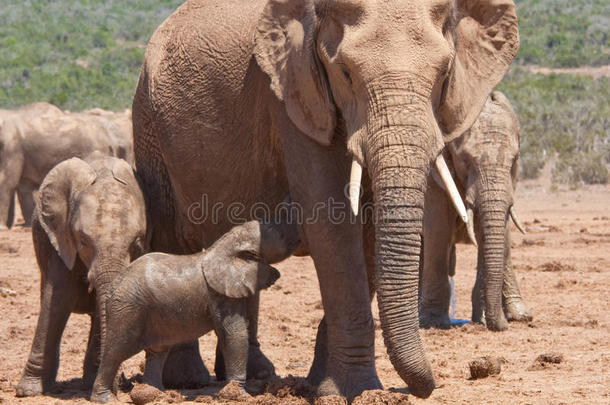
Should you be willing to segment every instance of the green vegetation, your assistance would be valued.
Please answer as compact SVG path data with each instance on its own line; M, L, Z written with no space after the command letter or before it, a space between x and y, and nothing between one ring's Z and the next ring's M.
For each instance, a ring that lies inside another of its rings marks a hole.
M513 68L507 75L498 89L504 92L511 101L519 117L521 125L521 175L526 178L535 178L547 160L557 154L559 159L553 173L554 181L576 185L580 183L607 183L609 179L608 171L605 165L610 163L610 79L606 78L593 79L589 77L563 74L537 75L530 74L518 68Z
M184 0L3 0L0 9L0 108L10 108L37 101L48 101L63 109L78 110L95 107L116 110L130 106L146 44L154 29ZM520 117L522 128L522 176L535 177L549 158L558 154L559 160L554 171L554 179L572 184L609 181L606 165L610 162L610 87L607 78L597 79L567 75L532 75L520 69L513 69L499 87L512 101ZM520 24L521 45L516 64L535 64L552 67L571 67L585 65L602 65L610 63L608 42L610 22L610 3L606 0L516 0Z
M597 66L610 64L610 2L606 0L516 0L520 29L521 45L517 60L518 64L533 64L554 67L574 67L586 65L592 65Z
M3 0L0 9L0 107L14 107L36 101L48 101L64 109L77 110L94 107L116 110L130 106L146 44L154 29L180 4L182 0L15 0Z

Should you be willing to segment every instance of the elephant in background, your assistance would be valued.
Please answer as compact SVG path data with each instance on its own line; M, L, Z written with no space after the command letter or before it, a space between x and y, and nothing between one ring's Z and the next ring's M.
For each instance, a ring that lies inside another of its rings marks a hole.
M470 223L466 225L459 218L439 181L428 180L424 218L424 256L420 288L420 325L424 327L449 327L450 321L448 314L451 291L448 278L455 273L455 244L471 240L478 245L477 279L472 294L472 322L481 322L484 316L487 328L491 330L505 330L508 326L507 321L526 321L532 319L531 312L523 300L511 262L509 214L519 229L523 230L517 219L514 207L513 193L516 187L519 155L520 132L518 119L507 98L500 91L494 91L487 100L478 118L470 129L447 145L446 156L465 202Z
M375 369L374 332L366 267L373 268L385 342L392 363L414 396L429 397L435 385L432 371L425 355L418 328L418 278L425 192L428 171L445 143L472 126L492 88L499 82L518 49L519 37L514 3L509 0L414 1L396 0L349 1L303 0L190 0L183 4L154 33L148 46L133 104L135 160L146 197L152 250L171 253L193 253L209 246L232 227L236 216L244 220L256 219L259 207L277 207L288 193L305 220L299 222L300 237L313 258L319 281L325 316L318 331L315 356L309 380L318 386L318 394L339 394L351 399L365 390L382 388ZM353 221L350 206L360 216L356 191L363 178L369 178L375 209L374 229L364 232L361 221ZM258 296L251 298L249 364L264 374L270 364L260 350L257 338ZM194 343L169 358L165 368L187 370L192 377L205 371ZM353 184L351 198L344 193L349 182Z
M15 110L0 109L0 229L10 228L14 221L14 197L17 193L25 221L29 226L34 206L34 193L38 188L46 174L58 163L72 157L84 158L97 151L109 156L127 159L133 163L132 132L126 125L127 116L120 112L115 115L94 113L76 113L64 112L51 104L40 102L27 105Z
M116 156L125 160L131 164L133 164L134 160L132 142L133 144L131 109L125 109L121 111L110 111L99 108L94 108L92 109L84 110L83 113L104 118L119 126L120 130L117 134L117 141L121 152L120 154L125 156Z
M132 168L126 161L111 157L86 161L74 158L63 161L51 170L45 178L36 197L36 206L32 223L33 241L37 260L41 274L41 308L30 354L16 389L17 396L29 396L47 392L54 384L59 363L59 352L61 336L71 313L88 313L91 317L91 327L84 364L83 381L90 386L95 378L99 361L100 335L104 330L103 304L111 283L131 261L146 252L146 224L144 198Z

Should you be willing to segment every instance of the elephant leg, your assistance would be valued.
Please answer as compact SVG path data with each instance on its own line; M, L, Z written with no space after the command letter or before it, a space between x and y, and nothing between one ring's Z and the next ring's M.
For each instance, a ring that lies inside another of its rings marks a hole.
M78 294L77 290L81 285L76 274L66 268L59 256L55 254L48 259L48 274L43 269L41 280L41 307L35 334L30 353L21 378L15 390L18 397L37 395L48 391L55 382L59 361L60 340L67 321L75 305Z
M275 375L275 368L273 364L264 354L261 350L257 335L258 331L258 317L259 309L260 295L258 292L247 299L248 305L248 340L249 346L247 372L247 379L256 379L263 380L271 377ZM217 345L214 370L217 380L226 380L226 372L224 358L219 346Z
M455 225L456 218L453 207L442 189L433 181L429 181L429 186L426 195L426 210L424 216L423 266L420 276L420 299L419 303L420 327L428 328L432 327L439 328L450 328L449 310L451 291L448 275L451 267L451 254L454 243Z
M328 359L328 340L326 318L323 317L318 327L314 352L314 359L309 371L307 378L307 382L311 385L316 386L320 384L326 374L326 370ZM367 210L369 208L363 208L362 216L363 224L363 244L365 259L368 285L369 297L372 302L375 292L375 230L371 212ZM363 207L372 207L372 200L367 203L363 203Z
M198 340L183 344L176 345L172 347L167 357L163 370L163 385L168 388L198 388L209 384L210 379L210 375L201 358Z
M90 388L94 381L98 370L101 350L101 326L99 312L97 309L93 314L90 315L91 321L91 326L83 368L83 380L86 387Z
M31 226L32 215L34 210L34 194L38 187L34 184L30 182L23 182L18 185L17 191L17 195L19 200L20 206L24 220L25 226Z
M224 360L226 373L226 378L231 381L236 381L242 385L246 383L247 366L249 354L249 334L247 328L247 320L243 317L233 314L225 313L220 309L222 315L214 318L214 328L218 338L218 344ZM245 306L243 311L244 316L247 312Z
M4 188L0 184L0 230L5 230L11 228L14 222L15 212L15 189Z
M503 304L504 312L508 321L518 321L527 322L531 321L533 317L530 310L524 301L522 297L517 279L512 264L511 258L510 235L510 229L507 225L506 236L505 265L504 271L502 292L503 294Z
M135 306L125 305L129 300L118 300L108 301L105 323L105 332L102 338L102 347L99 368L91 392L90 401L101 403L114 402L116 390L115 383L115 378L122 362L133 356L142 350L142 339L145 334L145 312ZM148 368L148 351L146 368Z
M317 332L314 353L314 359L306 379L309 384L313 386L318 386L323 380L326 375L326 372L328 360L328 338L326 320L324 316L319 324Z
M350 221L350 204L344 192L349 176L350 159L338 143L330 147L321 147L295 130L286 132L283 147L292 201L303 209L304 220L302 232L316 267L326 319L328 358L326 373L318 389L320 395L337 394L352 398L369 389L377 389L382 387L376 373L374 359L374 327L370 303L365 261L363 251L362 228L358 221ZM318 337L322 338L324 334L319 332Z
M146 362L144 376L144 382L161 390L164 390L162 379L163 368L169 352L169 347L164 347L160 348L155 348L155 350L150 349L146 350Z

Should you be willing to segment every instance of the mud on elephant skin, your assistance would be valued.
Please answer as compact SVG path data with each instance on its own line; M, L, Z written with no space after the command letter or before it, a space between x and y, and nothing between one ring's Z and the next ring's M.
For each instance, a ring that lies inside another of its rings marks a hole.
M143 182L149 212L152 249L172 253L193 253L209 246L232 226L226 211L235 202L239 202L244 219L254 219L256 206L276 207L287 193L302 208L303 218L317 218L303 223L299 230L316 266L326 318L325 333L319 335L328 351L315 354L322 371L318 392L322 394L339 394L352 398L366 389L381 388L374 364L374 332L365 259L362 225L356 221L337 221L331 209L319 209L330 201L341 203L346 218L350 218L350 200L344 192L352 166L371 179L373 197L378 215L372 246L376 246L375 283L385 341L393 365L415 396L428 397L435 386L418 331L417 288L425 186L430 167L445 142L472 125L489 93L503 75L518 49L519 41L515 6L511 0L429 1L224 0L196 1L187 1L155 31L148 46L133 104L135 160ZM210 207L225 207L214 215L194 217L191 208L205 198ZM251 348L263 356L257 346L256 325L257 303L254 299L249 319Z
M426 196L426 205L424 233L424 263L421 276L420 325L424 327L449 327L450 322L448 314L450 295L448 276L455 274L455 243L472 241L476 236L478 248L477 280L472 294L473 322L483 322L483 316L489 330L505 330L508 326L507 320L526 321L532 319L531 312L523 300L511 262L510 249L510 215L521 230L514 208L513 193L517 183L520 135L518 119L507 98L500 92L494 91L487 100L478 118L470 129L447 145L446 155L459 188L464 196L470 222L467 226L459 219L439 181L430 180Z
M275 227L255 220L235 227L213 244L210 249L191 255L147 254L130 264L125 275L113 283L113 292L106 301L107 329L102 341L102 354L99 372L90 399L95 402L109 402L115 399L112 390L113 381L122 362L142 350L146 350L145 383L163 390L162 371L171 345L190 341L212 330L216 331L223 356L227 379L245 386L248 355L247 298L273 284L281 274L268 263L280 261L289 256L299 242L296 226Z
M41 307L32 347L20 381L17 386L17 396L30 396L49 391L55 382L59 361L59 352L61 336L71 313L88 313L91 318L91 327L84 364L83 379L86 384L92 384L99 364L100 336L104 329L103 303L111 281L121 274L130 261L144 253L146 249L146 224L144 199L132 168L125 160L107 157L102 159L85 161L75 157L56 165L45 177L38 193L32 226L34 248L41 275Z
M101 112L97 109L91 112L75 113L64 112L51 104L40 102L24 106L15 110L0 109L0 228L10 228L14 220L14 200L17 193L26 225L30 224L34 206L34 192L38 188L46 174L56 165L62 161L72 157L84 158L96 151L105 155L126 159L132 164L133 160L132 135L130 117L123 113Z

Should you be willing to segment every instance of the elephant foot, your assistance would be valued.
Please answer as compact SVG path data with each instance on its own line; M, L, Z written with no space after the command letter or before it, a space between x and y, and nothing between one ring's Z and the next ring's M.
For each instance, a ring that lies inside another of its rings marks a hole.
M200 388L209 384L210 380L210 375L201 358L199 353L198 342L197 341L184 345L175 346L170 352L164 366L162 382L164 387L177 389L193 389Z
M426 310L422 310L420 313L419 324L420 328L429 329L429 328L444 329L449 329L451 326L451 320L448 315L447 311Z
M509 326L508 322L505 317L503 311L496 319L489 317L488 317L484 315L484 322L486 326L487 329L493 331L502 331L507 330Z
M40 377L28 376L23 375L21 378L16 388L16 397L26 397L39 395L48 390L55 382L45 382L43 378Z
M367 390L384 389L378 377L374 366L370 367L358 367L350 366L348 370L344 366L339 368L329 368L327 375L322 381L317 390L317 396L339 395L347 398L348 402L353 400L357 396Z
M530 310L527 306L522 299L513 299L511 300L507 300L504 306L504 312L506 317L509 322L528 322L534 320Z
M108 403L113 402L117 400L115 396L109 391L105 390L103 391L98 391L100 392L95 391L91 393L90 400L91 402L100 403Z

